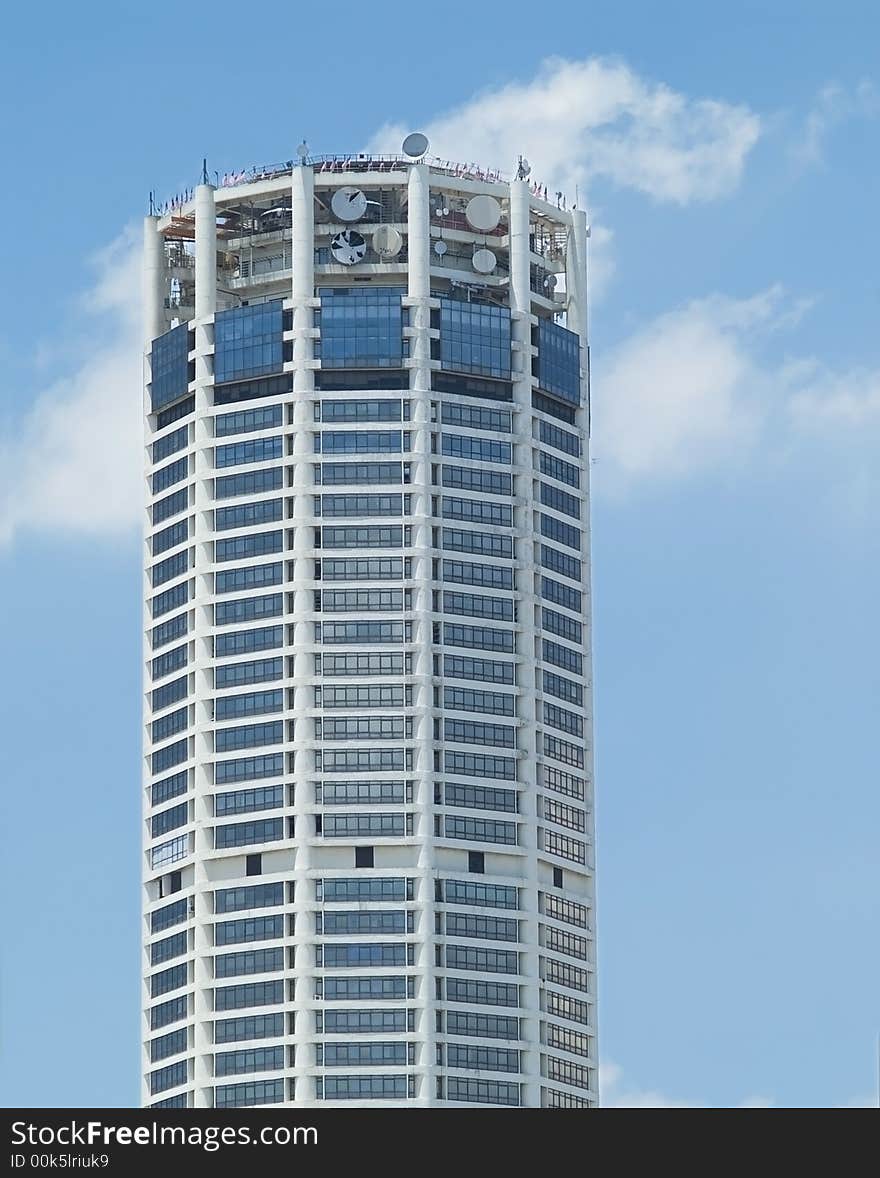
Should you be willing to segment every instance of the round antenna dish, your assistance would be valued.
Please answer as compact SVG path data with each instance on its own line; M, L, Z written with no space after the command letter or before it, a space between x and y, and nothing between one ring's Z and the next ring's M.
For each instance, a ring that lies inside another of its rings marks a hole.
M334 214L341 222L353 222L359 220L365 213L367 209L367 199L363 191L356 188L346 186L335 190L331 200L331 207Z
M446 242L442 240L437 240L434 245L434 251L437 256L442 257L447 252L448 248Z
M483 248L476 251L473 255L472 264L475 271L482 274L489 274L496 268L496 257L493 251Z
M421 133L415 132L406 136L403 142L402 149L403 153L411 158L418 158L424 155L427 151L429 146L429 142L426 136Z
M470 199L465 210L465 215L468 223L472 228L481 232L488 232L495 229L499 223L501 215L501 207L499 203L494 197L487 195L477 195Z
M296 150L297 156L303 161L308 157L309 153L308 144L303 140L298 146Z
M557 285L557 280L556 275L551 273L545 276L543 284L544 288L551 292L554 291Z
M397 256L402 248L403 240L401 233L391 225L380 225L375 230L372 237L373 250L383 259L389 260Z

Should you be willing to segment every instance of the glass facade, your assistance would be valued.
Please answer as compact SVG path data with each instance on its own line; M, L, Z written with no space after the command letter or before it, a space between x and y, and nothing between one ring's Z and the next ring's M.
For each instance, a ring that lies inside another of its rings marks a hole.
M577 334L550 320L541 319L537 328L538 355L536 361L536 374L539 387L575 405L581 404L580 357L580 342Z
M440 362L443 369L507 380L511 377L511 324L509 307L463 301L451 298L441 298L439 321L440 329Z
M401 368L404 353L403 328L406 316L400 301L405 289L397 287L370 287L318 288L321 305L318 321L320 338L316 353L320 358L322 368Z
M283 365L283 316L281 299L259 304L245 306L218 313L215 318L214 335L215 340L214 377L217 384L231 382L280 372Z
M187 324L180 324L153 341L151 353L151 377L150 390L152 409L154 413L187 394L189 375L188 355L191 347L190 331Z

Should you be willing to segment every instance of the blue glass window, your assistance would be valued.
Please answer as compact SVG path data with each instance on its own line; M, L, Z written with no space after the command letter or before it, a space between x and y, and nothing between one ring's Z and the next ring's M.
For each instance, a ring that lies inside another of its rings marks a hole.
M573 495L550 484L540 483L540 500L542 504L562 513L566 514L577 520L581 519L580 501Z
M189 328L184 322L153 341L151 352L151 404L153 413L187 393L188 382L188 353L190 349Z
M506 307L467 302L441 297L440 324L440 359L442 369L476 374L502 379L509 379L511 372L511 343L510 310Z
M283 754L277 753L234 759L215 763L215 784L222 785L280 775L283 771Z
M185 644L152 659L151 669L153 680L161 678L168 674L185 666L187 662L187 646Z
M188 539L188 518L175 523L155 534L152 540L152 552L154 556L158 555L174 547Z
M279 808L283 805L283 788L280 784L252 789L239 790L215 795L215 816L221 817Z
M283 883L273 883L222 889L215 892L215 911L222 914L283 905Z
M187 1014L188 1000L186 996L180 996L152 1007L150 1011L150 1022L151 1030L155 1030L185 1018Z
M238 474L218 477L215 481L215 499L223 499L245 494L255 494L280 489L283 481L283 470L279 467L243 472Z
M215 436L220 437L281 426L282 422L282 405L275 404L269 406L237 411L219 415L215 419Z
M215 653L216 657L242 654L271 649L281 646L283 634L281 626L271 626L251 630L235 632L223 635L218 635L215 640Z
M159 493L178 482L187 477L189 468L189 459L185 456L161 468L152 475L152 491L154 495Z
M244 663L232 663L217 667L215 671L215 684L216 688L233 687L274 680L282 677L283 669L281 656Z
M171 641L187 633L188 625L188 615L184 613L160 625L153 627L151 635L151 641L153 649L157 649ZM159 595L154 599L153 608L154 616L158 616L156 611L159 600L167 597L171 594L178 594L181 589L187 590L189 585L185 584ZM164 610L159 608L159 614L175 607L174 605L166 605ZM186 601L186 592L181 600Z
M580 560L547 545L542 544L540 548L540 559L542 566L578 582L582 580L582 565Z
M186 792L188 781L188 776L185 770L153 784L151 788L151 804L154 806L162 804Z
M152 510L152 521L155 526L188 507L189 492L188 488L184 487L155 503Z
M237 1018L219 1020L214 1023L214 1038L216 1043L223 1043L268 1038L283 1035L283 1014L244 1016Z
M283 1046L275 1046L246 1050L218 1053L215 1058L215 1075L219 1076L279 1070L283 1067Z
M188 426L184 425L153 443L152 448L152 461L157 463L186 447L188 440Z
M215 719L219 721L241 718L249 716L273 713L281 710L283 705L283 692L280 688L273 690L217 697L215 704Z
M190 596L190 582L184 581L172 589L166 589L152 598L153 617L159 617L184 604ZM153 646L157 646L156 637L156 630L153 630Z
M575 457L581 457L581 443L579 437L567 431L548 422L541 420L540 425L540 438L541 442L552 447Z
M266 587L280 584L282 580L282 566L280 562L255 566L247 566L219 572L215 575L215 593L220 594L242 590Z
M316 320L320 327L320 338L316 344L316 356L320 357L322 368L401 368L404 352L403 329L405 314L400 302L405 289L397 287L364 287L320 288L321 308Z
M278 743L283 739L283 721L272 721L265 723L217 730L215 734L215 745L216 751L221 752Z
M217 384L280 372L283 366L283 322L282 301L278 299L266 303L239 307L218 313L215 318L215 380Z
M273 437L243 442L232 443L215 447L215 466L219 468L253 462L260 462L278 459L282 457L282 440L280 436Z
M254 598L246 598L218 603L215 607L215 624L219 626L265 618L279 616L283 609L283 601L281 593Z
M483 462L488 462L508 464L511 462L512 448L510 443L459 435L444 434L442 438L442 455L450 456Z
M156 774L183 762L187 759L188 751L188 740L184 738L152 754L151 763L151 773Z
M580 471L578 467L545 451L540 452L540 469L542 473L563 482L576 488L580 488Z
M188 1076L188 1061L183 1060L150 1073L150 1093L154 1094L186 1083Z
M151 571L152 585L158 586L185 573L189 567L189 551L185 550L154 565Z
M215 957L215 977L222 978L258 973L275 972L283 969L283 950L280 946L267 949L262 949L221 954Z
M580 343L577 334L549 320L542 319L538 325L537 334L538 352L536 374L540 388L576 405L580 404L581 395L580 382Z
M215 561L219 563L231 560L238 560L281 552L283 545L283 534L280 529L268 532L252 533L245 535L216 540L215 545Z
M282 938L283 934L283 918L280 914L268 916L248 917L230 921L220 922L215 925L215 945L226 945Z
M282 819L276 818L240 823L235 823L215 828L215 845L217 849L253 845L278 840L283 838Z
M188 901L183 898L154 911L151 915L151 933L161 932L187 919L187 909Z
M541 576L541 593L542 597L575 612L580 612L582 608L582 595L580 591L545 576Z
M543 659L548 662L579 675L583 674L583 659L581 654L544 638L543 643Z
M229 507L217 508L215 512L215 530L219 531L281 521L283 512L283 499L276 499L245 503Z
M157 838L187 823L188 817L188 804L184 802L154 816L151 822L151 837Z
M215 1108L250 1107L283 1102L283 1081L279 1080L259 1081L241 1084L218 1086L215 1090Z

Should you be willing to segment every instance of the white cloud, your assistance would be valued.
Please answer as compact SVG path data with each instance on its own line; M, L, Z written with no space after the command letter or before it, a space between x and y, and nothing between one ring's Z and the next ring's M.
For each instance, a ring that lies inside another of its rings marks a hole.
M602 1108L692 1108L715 1107L704 1103L696 1103L674 1099L655 1090L642 1089L634 1085L624 1077L623 1070L615 1063L608 1061L600 1065L600 1103ZM737 1104L737 1108L766 1108L773 1107L773 1102L762 1096L752 1096Z
M871 81L864 80L852 91L834 83L824 86L817 96L804 121L800 136L791 149L796 162L804 166L817 165L823 162L826 143L829 136L839 125L853 118L875 118L880 116L880 93Z
M761 118L747 107L709 99L692 99L661 84L643 80L623 62L598 57L581 61L547 60L534 78L483 92L429 123L425 130L431 141L431 151L443 158L480 160L487 165L510 169L521 152L534 164L534 176L552 187L564 187L571 199L577 184L585 195L587 184L600 177L660 200L681 204L717 198L731 192L739 181L747 156L761 134ZM373 149L397 150L408 128L401 124L383 126L371 142Z
M140 253L125 234L95 259L97 278L81 300L84 339L95 342L71 373L50 384L37 398L24 419L10 429L0 447L0 544L9 543L18 532L28 530L75 532L106 536L128 531L140 521L142 497L140 291Z
M740 301L715 295L658 316L606 353L599 352L593 370L594 451L597 486L613 493L640 483L684 478L727 464L755 461L768 448L791 454L820 430L844 443L858 429L880 426L880 372L856 369L831 371L811 357L774 361L767 356L767 339L794 326L812 306L809 300L792 301L780 286L776 286ZM848 449L841 444L841 467L846 466ZM848 480L857 477L854 467L845 473Z

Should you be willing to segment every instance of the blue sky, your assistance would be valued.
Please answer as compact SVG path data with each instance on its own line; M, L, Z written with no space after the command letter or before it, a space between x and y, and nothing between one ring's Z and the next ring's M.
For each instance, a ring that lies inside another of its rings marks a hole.
M458 24L429 4L402 18L399 6L188 5L50 4L15 7L6 18L0 113L8 179L3 189L6 272L0 328L0 779L3 783L2 1105L129 1105L138 1101L140 741L140 477L137 233L150 188L166 196L196 182L203 155L218 171L289 158L303 135L317 153L400 143L399 128L427 130L440 154L508 169L520 150L549 185L577 186L593 222L594 527L600 922L600 1038L607 1104L833 1106L869 1103L876 1088L880 939L878 935L877 640L880 354L876 211L880 204L880 16L876 4L794 2L554 4L552 8L486 2L487 19Z

